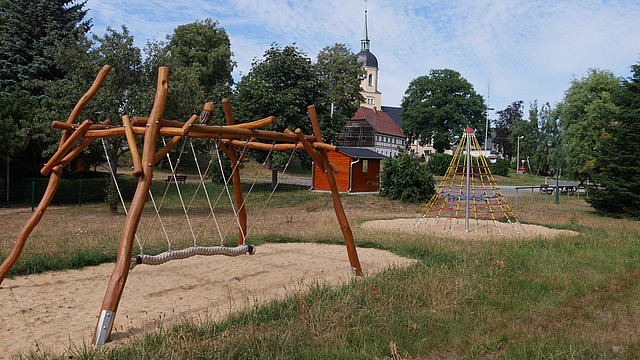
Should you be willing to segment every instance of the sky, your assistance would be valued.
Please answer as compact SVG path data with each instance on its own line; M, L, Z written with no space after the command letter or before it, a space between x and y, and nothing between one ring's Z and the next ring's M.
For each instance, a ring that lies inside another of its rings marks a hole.
M218 22L228 33L237 66L233 75L238 80L251 69L252 60L259 58L274 42L283 47L294 43L313 60L322 48L343 42L355 53L359 52L363 31L365 5L368 9L370 49L379 61L379 85L383 105L399 106L411 80L429 74L430 69L455 69L473 85L476 92L484 96L489 106L497 110L504 109L513 101L522 100L528 105L536 99L539 104L560 102L572 79L584 77L590 68L609 70L621 78L630 76L629 66L640 61L640 0L532 0L368 0L295 0L87 0L88 16L93 19L92 33L102 36L108 26L117 29L126 24L140 49L149 41L162 40L178 26L209 18Z

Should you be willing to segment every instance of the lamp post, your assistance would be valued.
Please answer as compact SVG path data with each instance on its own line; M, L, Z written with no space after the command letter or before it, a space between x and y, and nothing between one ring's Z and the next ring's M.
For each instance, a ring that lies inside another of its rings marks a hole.
M555 204L559 204L560 203L559 184L559 152L557 148L556 149L556 179L555 198ZM557 145L557 140L556 142L556 147Z
M523 136L518 136L517 141L517 154L516 169L516 173L519 174L520 174L519 167L520 167L519 163L520 147L520 139L525 137Z

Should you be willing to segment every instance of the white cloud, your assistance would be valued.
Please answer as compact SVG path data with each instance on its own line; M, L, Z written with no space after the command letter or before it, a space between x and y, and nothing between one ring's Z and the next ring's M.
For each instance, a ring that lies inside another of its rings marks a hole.
M370 0L368 4L371 50L378 58L381 70L379 83L385 105L398 105L409 82L416 77L427 74L431 68L453 68L472 82L479 93L486 95L488 83L491 88L491 105L499 109L516 100L559 102L573 75L582 75L590 66L608 69L619 75L628 75L627 66L638 61L640 38L640 3L633 1L566 0L558 1L461 0L450 2L411 0ZM311 0L297 1L275 0L175 1L149 0L145 1L115 0L109 2L89 0L87 4L97 33L103 32L105 26L117 27L122 23L126 24L141 46L149 39L162 39L177 26L209 17L219 21L229 34L238 67L235 74L248 72L253 58L260 57L273 41L283 45L295 43L313 58L322 47L338 42L346 44L358 53L363 24L363 2L351 0Z

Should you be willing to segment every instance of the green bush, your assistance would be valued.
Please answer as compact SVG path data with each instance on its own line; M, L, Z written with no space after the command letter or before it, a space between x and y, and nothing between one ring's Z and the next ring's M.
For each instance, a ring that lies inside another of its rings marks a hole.
M602 214L628 217L636 219L640 219L640 181L636 180L627 182L621 182L617 179L597 178L601 187L589 187L589 196L586 200L592 207Z
M426 166L428 171L434 175L439 176L444 176L450 164L452 159L452 155L447 154L443 153L436 153L430 155L427 160Z
M506 159L498 158L495 163L491 163L490 165L490 169L493 175L504 176L506 177L509 176L510 162Z
M432 175L427 169L425 164L414 161L412 155L407 153L403 153L394 158L389 158L383 161L383 170L380 176L380 195L393 200L400 200L407 203L416 202L422 202L428 200L434 192L434 180Z
M212 163L208 172L208 175L213 183L220 184L224 184L225 177L227 181L231 181L227 179L231 176L232 170L231 162L228 159L224 158L221 161L224 172L224 178L221 171L220 164L217 159L213 159L213 163Z

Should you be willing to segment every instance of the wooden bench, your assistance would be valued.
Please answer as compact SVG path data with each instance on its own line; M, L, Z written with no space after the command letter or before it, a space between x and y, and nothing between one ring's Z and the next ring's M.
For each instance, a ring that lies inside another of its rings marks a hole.
M181 183L185 183L187 179L187 176L185 175L175 175L175 179L173 175L169 175L165 180L165 183L169 183L175 181Z

